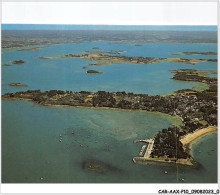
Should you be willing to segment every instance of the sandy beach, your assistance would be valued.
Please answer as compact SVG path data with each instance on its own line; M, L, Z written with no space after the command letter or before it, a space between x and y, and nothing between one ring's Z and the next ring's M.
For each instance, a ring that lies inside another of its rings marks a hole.
M209 126L209 127L201 129L199 129L195 131L192 133L190 133L186 135L180 140L182 143L185 150L187 150L187 152L190 152L193 142L194 143L200 139L201 138L209 134L217 131L217 126Z
M195 141L195 140L200 138L205 135L211 133L215 131L217 131L217 126L209 126L209 127L201 129L199 129L195 131L192 133L188 134L181 139L180 141L181 141L183 145L186 145L193 141Z

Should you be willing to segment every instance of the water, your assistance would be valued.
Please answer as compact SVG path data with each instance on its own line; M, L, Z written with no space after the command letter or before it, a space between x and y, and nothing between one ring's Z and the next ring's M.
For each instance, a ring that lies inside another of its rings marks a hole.
M206 136L201 139L195 144L193 145L192 150L192 154L194 158L200 164L194 169L192 169L184 167L180 167L180 169L179 173L180 177L184 178L186 182L193 182L213 183L217 183L218 174L217 163L217 156L218 152L217 150L218 146L217 137L217 133L213 133L211 134Z
M134 140L155 135L161 128L165 128L173 124L180 124L179 120L162 114L142 112L133 112L95 109L50 107L42 107L28 101L10 100L4 100L2 103L2 118L3 124L2 129L8 130L2 132L2 154L3 162L2 166L3 174L3 182L42 182L39 178L44 177L43 182L86 182L84 183L96 182L157 182L157 176L153 180L145 176L144 172L155 174L160 172L163 168L158 165L154 166L144 166L132 163L132 158L138 155L140 149L143 144L133 144ZM81 164L85 161L99 161L111 165L113 168L105 173L98 173L83 169ZM59 142L60 133L63 138L63 142ZM166 176L159 181L166 182ZM175 182L171 176L171 181Z
M51 48L45 48L40 51L13 51L9 52L6 50L2 55L2 64L10 63L10 61L21 59L26 61L27 63L22 65L2 66L2 93L19 91L29 89L39 89L43 90L58 89L77 91L85 90L90 91L96 91L100 90L111 91L122 91L138 93L145 93L153 95L160 94L169 94L180 89L197 87L197 83L176 81L172 80L173 74L168 70L185 69L216 70L217 68L217 63L210 62L200 63L196 65L188 65L186 64L165 62L163 63L142 65L140 64L129 64L129 63L90 67L88 65L94 62L83 59L53 59L49 60L41 59L37 59L37 57L44 56L54 56L63 55L71 53L80 53L86 50L92 50L93 47L98 47L102 50L108 51L111 50L124 50L129 51L121 54L122 55L133 56L160 57L164 58L169 57L176 57L169 54L184 51L216 51L217 49L216 44L162 44L158 43L150 44L143 44L143 46L134 46L134 44L113 45L106 42L85 42L87 43L73 44L50 45ZM81 68L84 66L88 66L88 69L93 69L104 73L103 74L93 75L85 74L86 70ZM18 88L9 86L7 85L12 82L21 82L27 84L28 88ZM192 55L186 57L193 58L212 58L212 56L200 55ZM208 87L204 84L200 84L204 90Z
M31 182L68 183L121 183L176 183L176 166L157 163L141 164L133 164L132 158L138 154L143 144L133 144L134 139L150 138L160 130L174 124L180 124L178 120L166 115L153 113L90 109L51 107L40 106L28 101L10 100L2 100L2 182L7 183L27 183ZM72 53L78 53L98 47L102 50L127 50L120 55L135 56L158 57L178 57L169 54L186 51L197 51L204 52L217 50L217 44L145 44L138 46L131 44L116 45L105 42L84 42L86 43L52 45L39 51L27 51L19 52L14 49L4 50L2 54L2 64L21 59L26 61L26 64L20 65L2 66L2 93L34 89L47 90L56 89L78 91L84 90L93 91L103 90L108 91L122 91L138 93L157 94L168 94L180 89L189 88L205 89L207 86L191 82L172 81L173 74L168 70L184 69L217 70L217 63L208 62L189 65L178 63L163 63L142 65L138 64L116 64L92 67L89 68L103 72L103 74L89 75L81 68L95 62L83 59L54 59L50 60L36 59L41 56L54 56ZM217 143L213 134L195 144L193 154L201 165L198 169L180 166L180 176L184 177L187 182L216 182L217 157L216 153ZM108 165L105 173L100 173L83 169L82 164L86 161L97 161ZM181 57L194 58L216 58L216 56L204 55L179 56ZM7 85L14 82L20 82L28 85L28 87L14 87ZM63 141L59 142L59 134L63 135ZM199 154L198 148L204 152ZM213 151L208 154L210 147ZM168 174L163 173L168 170Z
M217 78L218 75L216 74L209 74L209 77Z

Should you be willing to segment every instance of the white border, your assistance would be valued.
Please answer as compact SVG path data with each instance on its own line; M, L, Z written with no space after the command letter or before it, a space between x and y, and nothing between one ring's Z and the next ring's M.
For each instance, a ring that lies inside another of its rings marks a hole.
M218 184L155 184L92 184L1 184L1 193L61 193L107 193L146 193L157 193L159 189L189 189L187 190L196 189L215 189L219 188ZM209 3L206 3L203 7L203 11L196 14L198 7L195 9L190 9L190 13L184 14L181 10L174 12L178 15L171 14L172 10L167 6L169 18L161 20L159 17L157 25L163 25L167 24L178 25L187 25L191 24L202 25L217 25L217 11L211 12L213 3ZM39 20L35 17L32 21L32 13L33 9L37 10L34 5L28 12L24 7L18 12L15 11L16 6L15 6L13 14L10 13L9 15L4 11L2 18L4 23L16 23L50 23L52 24L57 23L64 24L61 19L55 22L53 17L52 20L47 20L46 21L44 17L44 22ZM204 23L201 18L204 14L204 10L210 10L210 21L204 20L208 23ZM142 24L156 24L155 22L149 23L149 19ZM172 18L170 21L170 15L175 16L175 23ZM49 11L43 9L43 13L42 16L45 16L45 12ZM189 1L191 4L191 0L184 0L187 1L180 5L182 5ZM178 22L178 17L181 17L181 22ZM199 2L207 0L193 0ZM193 18L192 20L191 16L196 17L198 16L198 19ZM31 20L29 21L26 20L27 16ZM132 24L137 24L134 19ZM208 2L216 2L215 0L211 0ZM38 17L41 16L38 9ZM93 23L86 22L85 24L93 24ZM115 24L115 21L111 21L114 22L108 24ZM68 22L67 24L72 24L73 22L71 19L72 23ZM43 5L48 4L44 1ZM65 12L61 11L58 15ZM95 21L92 21L96 24L99 24ZM172 2L172 6L176 3ZM121 21L120 17L117 21ZM93 2L94 5L98 2ZM56 0L49 0L54 2ZM181 6L181 9L185 8ZM63 6L61 10L64 10ZM67 19L64 16L63 19ZM211 7L207 6L210 4ZM105 23L99 23L102 24L107 24ZM220 149L219 146L218 144L218 149ZM218 44L218 49L220 46ZM7 0L3 0L4 2ZM117 5L119 5L117 1ZM163 14L167 14L163 12ZM219 8L219 1L218 6ZM175 6L172 7L175 8ZM54 14L54 12L51 13Z
M78 24L111 25L217 25L217 2L61 2L2 2L3 9L2 12L2 23L13 24L13 23L20 24Z
M211 189L215 191L215 193L218 188L218 184L184 184L178 183L180 184L2 184L2 193L28 193L32 192L37 193L46 193L44 192L51 193L95 193L144 193L157 194L159 190L184 190L188 189L190 193L192 189L193 190L202 190L202 189L206 190Z

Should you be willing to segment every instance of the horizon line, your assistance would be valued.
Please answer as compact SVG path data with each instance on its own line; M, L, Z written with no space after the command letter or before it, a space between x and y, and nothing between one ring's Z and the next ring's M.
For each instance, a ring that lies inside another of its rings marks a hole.
M132 25L122 24L124 25L116 24L112 24L114 25L108 24L97 24L99 25L91 24L1 24L1 30L135 30L152 31L156 30L157 31L218 31L218 26L216 25L157 25Z

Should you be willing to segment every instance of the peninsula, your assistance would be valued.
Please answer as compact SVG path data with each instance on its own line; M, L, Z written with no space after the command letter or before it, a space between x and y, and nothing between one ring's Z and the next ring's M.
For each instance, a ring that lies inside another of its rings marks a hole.
M201 71L188 69L186 70L178 70L172 71L174 75L173 79L185 81L192 81L192 74L195 81L208 83L210 89L200 92L190 89L186 89L177 91L171 95L163 96L156 95L152 96L145 94L138 94L122 92L107 92L103 91L93 92L84 91L78 92L56 90L52 90L43 92L39 90L29 90L25 92L7 93L2 96L2 99L14 99L29 100L44 106L67 106L78 107L101 108L118 109L139 110L164 113L181 118L182 122L182 125L178 127L172 126L157 133L150 141L145 153L144 152L144 147L140 157L136 157L133 159L136 163L137 160L145 161L147 160L163 162L171 162L189 165L193 165L194 161L189 152L185 146L184 137L196 131L200 132L203 129L210 126L217 126L217 79L208 77L207 75L209 71Z

